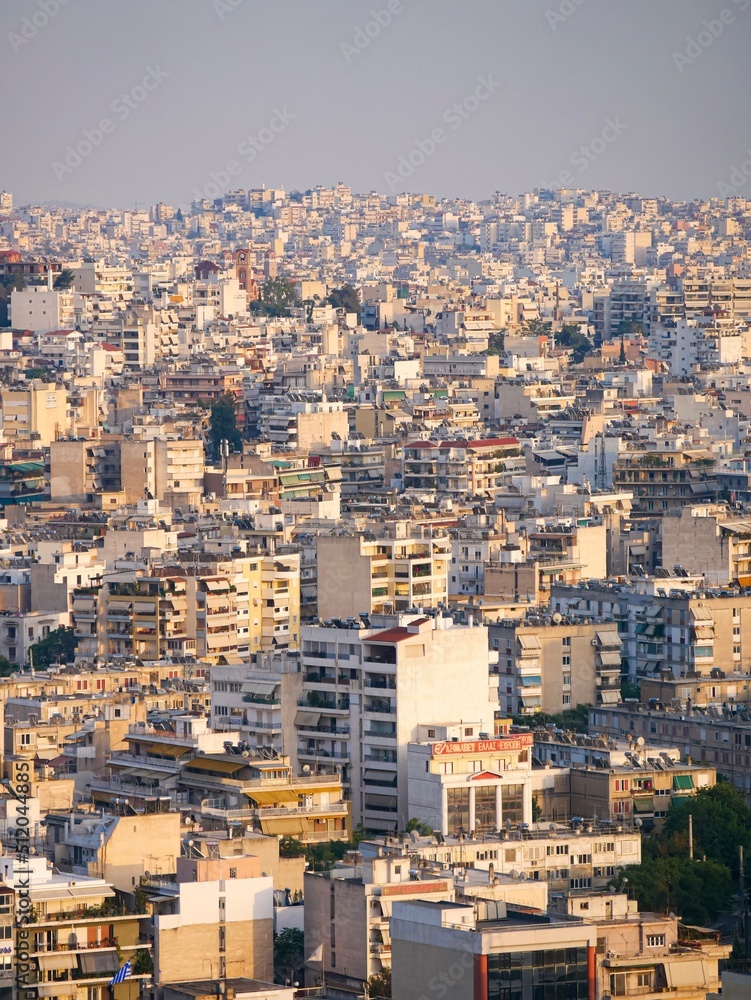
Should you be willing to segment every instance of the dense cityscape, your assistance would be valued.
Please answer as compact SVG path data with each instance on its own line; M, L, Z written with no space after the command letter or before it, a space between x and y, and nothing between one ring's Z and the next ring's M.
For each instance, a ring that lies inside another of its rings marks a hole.
M2 997L374 997L499 1000L674 996L747 996L749 947L744 850L751 850L751 264L751 202L740 196L683 202L565 186L475 202L412 194L356 194L342 183L306 190L232 189L182 205L120 211L0 202L0 559L0 697L4 716L0 989Z

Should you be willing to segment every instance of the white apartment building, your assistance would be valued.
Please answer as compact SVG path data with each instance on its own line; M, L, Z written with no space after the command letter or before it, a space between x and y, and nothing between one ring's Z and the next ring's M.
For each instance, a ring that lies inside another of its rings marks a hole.
M10 320L14 329L29 329L37 334L63 329L71 329L75 327L76 320L74 303L75 297L73 291L63 290L56 290L48 286L30 285L22 290L11 291Z
M404 827L409 819L408 774L408 744L420 739L421 725L460 723L464 739L479 738L480 732L492 734L495 703L489 689L487 628L477 625L456 625L450 618L404 615L385 617L376 623L338 621L338 626L302 626L301 689L296 716L285 723L284 746L298 768L308 765L314 772L339 773L350 792L354 824L362 822L367 829L385 832Z

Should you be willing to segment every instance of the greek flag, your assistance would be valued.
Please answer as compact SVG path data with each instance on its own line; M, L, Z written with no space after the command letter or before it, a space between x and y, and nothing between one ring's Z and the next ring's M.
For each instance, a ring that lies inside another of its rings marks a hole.
M129 959L117 972L107 985L111 986L122 983L131 976L131 963Z

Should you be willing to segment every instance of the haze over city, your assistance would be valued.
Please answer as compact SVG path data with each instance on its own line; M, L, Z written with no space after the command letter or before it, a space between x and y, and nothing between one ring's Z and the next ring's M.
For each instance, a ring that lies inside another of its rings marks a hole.
M159 201L184 205L233 159L239 163L238 184L303 190L343 180L357 191L392 191L387 178L418 143L443 127L447 138L398 189L475 199L489 198L496 189L513 195L550 183L569 170L578 185L682 199L712 196L751 142L747 53L751 22L747 0L596 0L477 0L466 5L439 0L392 0L381 4L331 0L325 3L194 0L102 4L91 0L46 1L7 3L0 9L0 36L6 53L0 62L0 84L6 96L0 176L20 201L57 201L123 207ZM114 128L69 174L54 166L107 116ZM466 116L447 124L447 113L470 98L483 75L495 81L492 93ZM277 110L289 115L285 127L251 157L247 141L264 129ZM159 83L142 101L125 99L151 69ZM622 123L615 142L598 141L609 120Z

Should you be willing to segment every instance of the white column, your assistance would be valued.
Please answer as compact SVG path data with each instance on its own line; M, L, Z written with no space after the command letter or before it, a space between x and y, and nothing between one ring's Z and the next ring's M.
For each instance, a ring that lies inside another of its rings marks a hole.
M532 823L532 792L531 773L524 782L523 785L523 821L526 823Z
M469 833L472 832L476 829L475 818L476 799L475 788L472 784L469 788L469 829L465 832Z
M503 816L502 815L502 785L498 784L496 787L496 819L495 821L496 829L500 830L502 827Z
M442 783L441 788L441 830L444 836L448 836L448 790L446 785Z

